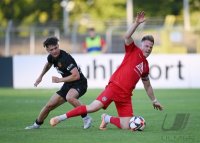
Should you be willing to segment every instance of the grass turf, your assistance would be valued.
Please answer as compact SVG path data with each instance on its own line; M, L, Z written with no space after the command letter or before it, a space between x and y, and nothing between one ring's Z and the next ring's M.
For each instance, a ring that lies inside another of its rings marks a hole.
M101 121L100 115L105 112L111 115L117 116L114 104L112 104L106 111L102 110L95 113L90 114L93 119L93 125L90 129L84 130L82 127L83 123L80 117L70 119L61 123L54 128L49 125L49 119L54 116L62 114L71 109L73 107L67 103L59 107L51 112L45 121L44 125L38 130L24 130L25 127L32 124L43 106L54 93L56 89L46 90L48 89L18 89L0 88L0 143L42 143L86 143L129 143L133 142L138 143L170 143L199 143L199 133L200 123L199 121L200 115L199 111L200 107L200 89L191 89L155 90L155 94L159 100L164 106L164 111L160 112L153 109L152 105L144 90L135 90L134 95L132 99L134 108L135 115L140 115L145 118L147 125L144 131L140 132L133 132L126 130L121 130L112 125L109 125L107 131L101 131L97 129ZM95 90L90 90L80 99L83 103L88 104L96 98L101 91L101 89L93 89ZM180 113L182 115L189 115L188 120L182 116L182 118L176 119ZM180 121L185 121L182 125ZM173 124L177 121L175 125ZM177 127L176 129L172 127Z

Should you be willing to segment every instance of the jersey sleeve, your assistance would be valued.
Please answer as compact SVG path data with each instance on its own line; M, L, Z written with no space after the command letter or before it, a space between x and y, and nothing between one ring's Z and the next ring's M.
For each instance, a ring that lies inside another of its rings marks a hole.
M144 71L146 72L143 73L141 77L142 79L142 80L146 81L144 80L149 80L149 65L147 59L144 67L145 68Z
M134 42L132 42L132 43L128 45L124 44L125 46L125 52L127 53L132 51L136 46Z
M150 74L145 74L143 75L142 75L141 79L144 81L148 81L149 80L149 76L148 75Z
M72 63L68 65L66 66L68 67L66 67L68 71L70 71L74 68L77 67Z
M66 67L65 68L69 71L70 71L77 66L76 65L76 64L73 58L69 55L68 54L68 58L66 60Z
M48 55L47 59L48 63L49 63L53 64L53 60L51 55Z

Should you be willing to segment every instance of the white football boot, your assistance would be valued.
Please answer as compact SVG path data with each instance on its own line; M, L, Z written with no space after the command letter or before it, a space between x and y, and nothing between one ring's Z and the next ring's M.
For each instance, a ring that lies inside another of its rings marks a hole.
M83 122L84 124L83 128L86 129L90 128L92 123L92 118L89 116L85 116L87 117L83 118Z
M27 130L32 129L39 129L40 127L41 126L35 123L33 125L29 126L28 125L25 129Z

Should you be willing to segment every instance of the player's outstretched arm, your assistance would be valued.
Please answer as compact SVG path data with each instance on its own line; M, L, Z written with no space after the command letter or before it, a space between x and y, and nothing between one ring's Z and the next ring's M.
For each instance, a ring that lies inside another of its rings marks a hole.
M128 45L133 42L133 41L132 37L131 37L139 25L145 21L145 15L144 11L140 11L142 12L138 12L135 20L128 29L124 36L126 46L127 45Z
M159 110L161 110L159 111L163 110L163 107L159 102L154 95L153 89L151 85L150 81L148 77L147 77L143 79L142 78L143 85L144 83L144 87L146 91L146 92L153 104L154 109Z
M41 82L44 75L51 67L53 65L47 62L44 67L40 75L36 80L34 84L35 87L37 87L37 85Z

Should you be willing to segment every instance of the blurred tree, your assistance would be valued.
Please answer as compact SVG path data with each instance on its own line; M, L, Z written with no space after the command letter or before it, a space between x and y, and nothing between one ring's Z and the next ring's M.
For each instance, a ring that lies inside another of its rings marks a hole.
M91 27L95 25L97 29L103 29L105 25L104 24L105 21L108 20L122 20L126 18L126 5L125 1L119 0L111 0L113 1L105 0L74 0L75 4L74 10L70 12L71 20L72 21L77 21L78 19L79 24L86 27ZM91 23L91 21L95 21L97 23ZM82 31L85 32L86 28ZM99 23L98 24L98 25L95 24Z
M162 0L147 0L149 1L145 0L134 0L134 11L136 12L140 10L144 10L149 16L154 17L164 17L169 14L173 15L177 15L181 13L180 12L183 6L182 7L183 3L182 0L166 0L168 1Z
M200 1L198 0L190 0L190 5L192 13L194 11L195 11L198 12L196 11L200 12Z
M62 23L63 14L63 10L60 4L62 0L0 0L0 27L5 28L7 25L9 20L12 20L16 26L22 26L26 25L27 26L34 25L38 24L43 25L51 23ZM74 2L74 8L69 12L70 22L85 20L89 19L93 19L97 20L102 21L113 19L121 20L126 18L126 0L67 0ZM183 0L170 0L166 1L162 0L133 0L134 6L134 13L140 10L144 10L147 14L147 16L154 17L164 17L169 14L177 15L181 15L183 10ZM198 12L200 11L200 0L190 0L190 11L193 12L193 11Z
M0 25L1 27L5 27L9 20L15 21L14 22L15 24L20 25L27 25L27 26L31 25L35 23L46 23L50 21L57 21L61 19L60 0L49 0L51 1L43 0L1 0L0 5Z
M73 12L73 14L74 16L78 14L79 13L81 15L86 13L92 18L98 19L97 18L104 20L109 19L116 19L124 17L126 13L125 8L126 10L126 5L124 1L118 0L114 0L110 1L106 0L75 0L76 5L76 9Z

